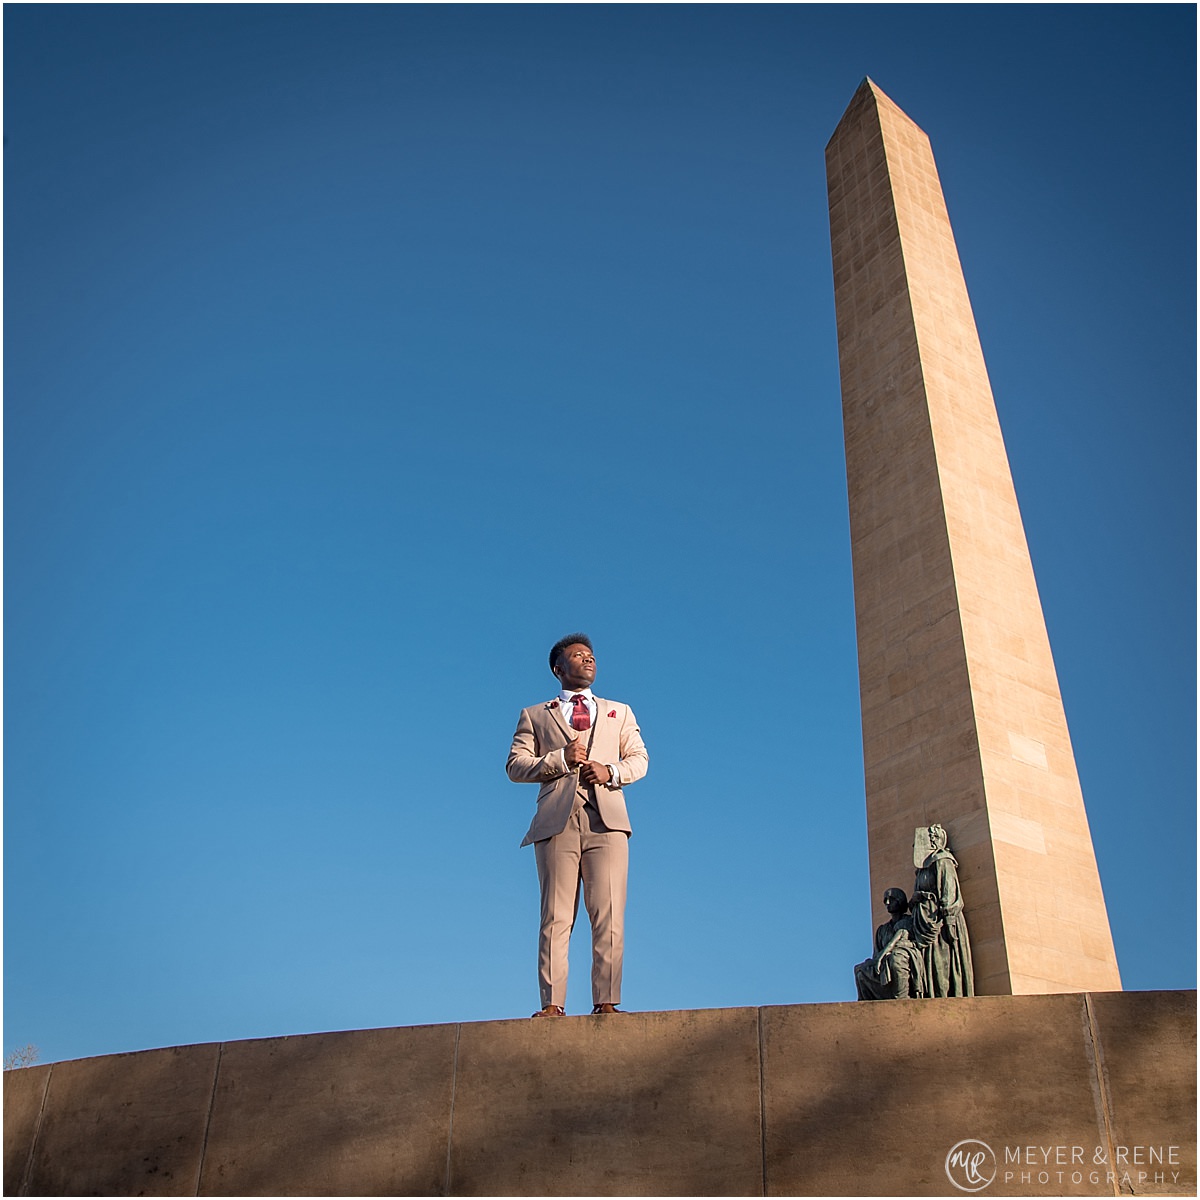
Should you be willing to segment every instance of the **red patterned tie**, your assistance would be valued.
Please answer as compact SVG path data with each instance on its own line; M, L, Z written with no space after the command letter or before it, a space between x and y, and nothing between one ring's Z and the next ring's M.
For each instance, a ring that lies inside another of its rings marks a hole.
M590 727L590 718L583 694L577 694L572 697L574 706L571 722L574 729L581 731L586 730Z

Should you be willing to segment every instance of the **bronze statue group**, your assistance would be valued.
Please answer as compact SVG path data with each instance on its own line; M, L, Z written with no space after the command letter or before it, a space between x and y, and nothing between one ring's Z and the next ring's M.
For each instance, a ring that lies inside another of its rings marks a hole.
M888 888L883 899L891 918L876 930L874 955L854 968L858 1000L964 996L974 995L972 960L955 859L948 847L946 831L940 824L917 828L914 844L915 885L911 901L901 888Z

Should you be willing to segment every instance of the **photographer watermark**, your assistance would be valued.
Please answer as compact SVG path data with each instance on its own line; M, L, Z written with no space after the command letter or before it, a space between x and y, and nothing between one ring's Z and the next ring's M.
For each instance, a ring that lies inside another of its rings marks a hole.
M1183 1177L1180 1145L1117 1145L1110 1148L1060 1144L1044 1146L1038 1145L1006 1146L997 1154L988 1143L977 1139L965 1139L955 1144L946 1156L945 1167L948 1180L963 1192L981 1192L998 1179L1005 1185L1040 1187L1057 1192L1067 1184L1078 1185L1111 1186L1136 1190L1147 1186L1178 1185Z
M945 1167L948 1178L958 1188L967 1192L979 1192L992 1183L997 1173L997 1162L995 1154L987 1143L972 1139L967 1139L956 1144L947 1155Z

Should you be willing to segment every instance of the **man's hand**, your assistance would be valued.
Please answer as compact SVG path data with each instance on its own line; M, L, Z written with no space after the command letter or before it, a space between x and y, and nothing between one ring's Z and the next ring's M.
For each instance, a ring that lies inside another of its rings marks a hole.
M610 782L611 774L608 765L592 761L585 761L580 769L580 780L586 784L606 784Z
M564 759L568 770L586 762L586 748L582 739L573 739L564 749Z

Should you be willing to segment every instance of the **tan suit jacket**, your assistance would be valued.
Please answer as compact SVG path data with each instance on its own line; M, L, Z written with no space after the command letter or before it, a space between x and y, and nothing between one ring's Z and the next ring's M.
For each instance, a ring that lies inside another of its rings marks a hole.
M593 731L574 731L558 699L522 710L507 761L507 775L515 782L539 783L537 810L522 846L562 833L574 809L579 780L577 770L567 771L562 751L571 739L582 738L586 743ZM645 776L649 760L634 714L627 705L596 696L595 734L588 758L593 761L617 766L618 779L612 784L587 786L604 823L612 831L632 832L621 788Z

